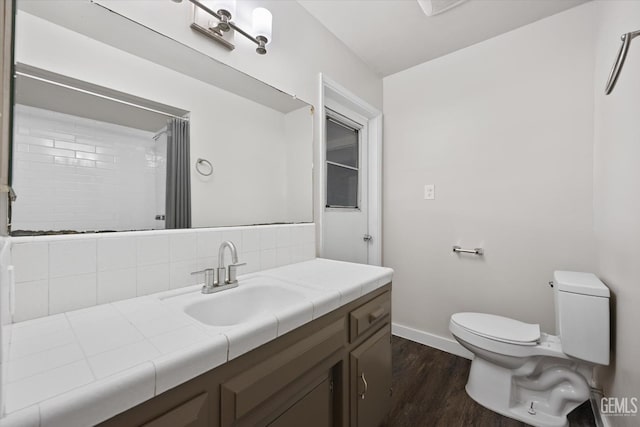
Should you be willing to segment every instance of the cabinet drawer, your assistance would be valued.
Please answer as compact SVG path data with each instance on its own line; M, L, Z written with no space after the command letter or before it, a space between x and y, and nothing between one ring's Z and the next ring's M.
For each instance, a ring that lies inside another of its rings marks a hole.
M176 427L180 426L189 427L204 427L209 425L207 402L208 402L208 393L203 393L174 408L162 415L149 422L144 424L143 427Z
M360 307L354 310L350 314L350 341L352 342L364 333L375 327L383 325L388 318L391 310L391 305L390 292L386 292Z
M345 344L345 320L342 318L302 340L283 351L265 360L257 360L252 367L221 385L221 426L226 427L245 425L255 425L256 411L264 410L268 412L266 406L274 405L278 399L287 400L289 394L294 394L299 391L289 385L296 382L314 367L337 351ZM276 393L281 397L276 399Z

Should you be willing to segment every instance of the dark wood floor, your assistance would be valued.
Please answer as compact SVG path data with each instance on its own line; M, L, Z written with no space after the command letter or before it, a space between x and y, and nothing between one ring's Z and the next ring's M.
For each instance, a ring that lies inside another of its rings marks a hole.
M393 335L392 340L393 357L392 408L386 426L400 427L439 426L448 427L467 426L494 427L521 427L527 424L500 415L479 405L466 394L465 387L471 361ZM569 418L571 427L593 427L595 423L588 401L570 414Z

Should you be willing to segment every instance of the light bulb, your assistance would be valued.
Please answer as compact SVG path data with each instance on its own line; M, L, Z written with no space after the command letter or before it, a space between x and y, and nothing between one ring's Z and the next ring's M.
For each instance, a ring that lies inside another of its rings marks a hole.
M270 11L264 8L255 8L252 13L253 27L253 32L256 38L259 37L263 37L267 40L267 44L271 43L272 37L272 15Z

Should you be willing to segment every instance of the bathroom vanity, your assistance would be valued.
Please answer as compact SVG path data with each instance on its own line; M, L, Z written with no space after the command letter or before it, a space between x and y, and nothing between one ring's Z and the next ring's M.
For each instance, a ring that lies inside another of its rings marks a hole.
M374 426L380 424L389 409L391 372L390 323L392 269L315 258L313 139L318 114L311 104L215 60L200 44L202 35L187 29L186 40L116 12L110 1L40 2L16 1L11 164L13 191L20 195L10 203L10 240L1 263L2 295L12 295L12 304L2 304L0 426L146 425L150 426L311 425ZM172 19L191 9L188 3L159 2L156 8ZM234 262L225 275L219 245L230 240ZM213 293L212 286L222 284L227 289ZM211 292L202 293L202 278Z
M257 425L380 426L390 407L391 368L390 326L392 269L316 258L238 277L238 287L204 295L200 284L13 324L6 331L11 335L7 368L8 381L4 393L7 415L0 419L0 426L80 426L101 424L107 426L253 426Z
M301 425L312 426L348 425L355 426L376 426L382 423L390 407L391 367L390 324L391 285L388 284L376 290L231 361L170 390L103 423L104 426L143 425L151 427L172 426L254 426L258 425L291 426Z

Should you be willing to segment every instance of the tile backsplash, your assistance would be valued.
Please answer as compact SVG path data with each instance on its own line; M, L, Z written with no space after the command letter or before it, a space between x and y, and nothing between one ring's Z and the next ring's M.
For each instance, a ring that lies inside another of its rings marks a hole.
M0 416L4 415L5 398L4 384L7 377L7 366L5 362L8 358L8 354L10 337L9 338L10 328L4 327L11 322L10 313L10 285L11 279L10 262L9 239L0 235Z
M13 321L17 322L100 304L196 284L202 281L202 276L193 276L190 272L217 266L218 249L222 241L230 240L237 246L240 261L248 264L238 270L240 274L253 272L315 258L315 224L306 224L293 224L131 232L10 238L11 246L11 259L15 272L15 303ZM225 259L230 262L229 253Z

